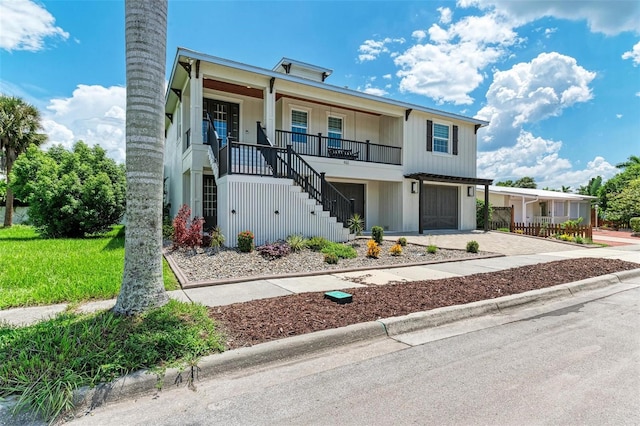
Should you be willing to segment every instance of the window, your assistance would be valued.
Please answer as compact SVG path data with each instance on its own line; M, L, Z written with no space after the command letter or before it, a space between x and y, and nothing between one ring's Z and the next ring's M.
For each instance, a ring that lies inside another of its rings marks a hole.
M343 122L342 118L334 117L328 117L328 147L333 148L341 148L341 141L343 133Z
M307 143L308 120L308 116L307 112L303 111L296 110L292 110L291 115L291 127L293 135L292 136L292 142L299 143Z
M435 123L433 125L433 151L443 153L449 153L449 126Z

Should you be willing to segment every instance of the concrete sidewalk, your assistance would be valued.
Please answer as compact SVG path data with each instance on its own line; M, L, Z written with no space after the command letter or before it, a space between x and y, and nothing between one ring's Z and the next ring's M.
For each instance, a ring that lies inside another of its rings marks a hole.
M552 247L555 251L532 254L521 254L494 258L466 260L426 265L350 272L340 272L314 276L252 280L237 283L172 291L168 294L176 300L197 302L209 306L218 306L258 299L282 296L298 293L339 290L370 285L383 285L393 282L401 282L469 275L477 273L492 272L516 267L572 258L586 257L620 259L640 264L640 244L614 247L587 249L571 245L562 245L551 243L542 247ZM0 311L0 320L19 325L26 325L52 316L67 309L69 304L64 304L12 309ZM469 234L437 235L437 245L442 246L453 247L469 240ZM114 307L115 299L82 304L76 308L83 313ZM523 243L517 244L523 239L515 236L511 245L507 245L503 251L520 252L527 249ZM482 233L484 246L493 246L485 239L505 238L505 234L496 236L491 233ZM428 243L429 236L408 236L409 241ZM547 241L536 241L537 245Z

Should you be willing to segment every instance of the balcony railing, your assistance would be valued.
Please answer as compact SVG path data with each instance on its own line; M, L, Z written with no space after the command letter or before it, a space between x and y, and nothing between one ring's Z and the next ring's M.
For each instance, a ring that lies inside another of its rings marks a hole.
M280 147L292 145L298 154L304 155L358 161L386 164L401 165L401 161L402 151L400 147L391 146L372 143L368 140L364 142L352 140L324 136L320 133L315 135L311 134L294 133L290 131L276 130L276 145Z

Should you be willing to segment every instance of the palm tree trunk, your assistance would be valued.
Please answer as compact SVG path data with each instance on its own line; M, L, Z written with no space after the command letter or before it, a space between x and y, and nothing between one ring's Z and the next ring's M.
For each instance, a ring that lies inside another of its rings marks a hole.
M6 180L7 184L6 191L6 206L4 220L4 227L11 227L13 219L13 209L14 197L13 192L10 187L10 174L12 167L13 160L12 162L10 158L9 159L10 155L6 155Z
M127 183L125 253L125 261L122 285L114 310L116 314L133 315L154 307L161 306L168 302L168 296L164 288L162 272L162 217L164 141L164 94L167 18L167 0L126 0L125 6L126 71L127 89L126 128L126 165Z

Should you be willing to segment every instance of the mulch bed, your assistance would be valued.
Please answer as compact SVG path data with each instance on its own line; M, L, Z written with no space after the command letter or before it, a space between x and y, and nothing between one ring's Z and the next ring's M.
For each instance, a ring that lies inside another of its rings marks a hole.
M613 259L579 258L520 267L496 272L476 274L468 276L355 288L348 290L353 296L353 303L341 305L324 298L324 292L310 292L209 308L209 315L217 321L221 330L226 334L228 348L233 349L302 334L418 312L446 306L468 303L552 286L621 271L639 268L640 264Z

